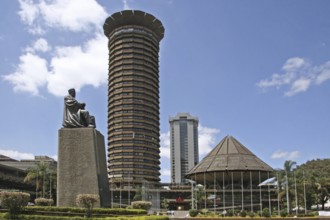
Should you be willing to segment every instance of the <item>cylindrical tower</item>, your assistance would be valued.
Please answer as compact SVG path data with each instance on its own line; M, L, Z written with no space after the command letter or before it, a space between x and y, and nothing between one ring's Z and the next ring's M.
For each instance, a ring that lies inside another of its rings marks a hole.
M160 160L159 95L159 66L158 62L159 44L164 35L164 28L161 22L153 16L144 12L140 11L125 10L114 14L107 18L103 27L104 33L108 38L109 57L108 82L108 167L110 182L115 183L129 184L158 183L160 180Z

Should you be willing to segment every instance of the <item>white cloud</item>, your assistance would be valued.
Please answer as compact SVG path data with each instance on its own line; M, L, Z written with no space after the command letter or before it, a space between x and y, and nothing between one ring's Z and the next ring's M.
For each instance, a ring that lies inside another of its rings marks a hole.
M318 69L318 70L320 73L321 74L317 75L316 79L316 83L317 85L321 84L326 81L330 79L330 61L326 62L323 66L322 64Z
M170 179L171 175L171 173L170 169L167 169L162 167L161 171L161 175L160 179L161 177L161 182L163 183L167 183L171 181Z
M308 65L308 63L305 59L297 57L292 57L294 58L289 58L283 66L282 69L287 72L293 72L298 70L299 69Z
M18 160L27 159L34 159L34 155L30 153L25 153L13 150L1 150L0 148L0 154L4 155L11 158Z
M47 82L48 71L47 66L47 61L44 59L34 54L28 52L28 53L24 54L20 56L20 63L17 67L15 72L11 74L4 76L4 80L11 82L14 86L14 91L19 92L28 92L34 95L39 95L39 87L44 86Z
M271 79L269 79L261 80L261 81L257 83L257 86L264 89L270 87L274 87L278 88L284 85L290 84L295 77L295 74L291 72L287 72L289 73L282 74L278 74L276 73L271 76Z
M20 11L17 13L20 15L21 19L25 24L29 25L33 25L34 22L37 18L39 14L39 11L38 6L33 3L33 0L19 0L20 7Z
M45 32L45 28L49 27L54 28L62 28L68 30L77 32L90 30L90 28L101 28L101 24L106 18L107 14L103 7L94 0L69 0L71 1L63 0L57 0L51 1L41 0L37 1L29 0L19 0L20 6L20 10L18 14L20 15L22 21L27 24L30 32L36 34L42 34Z
M102 24L107 14L103 8L95 0L72 0L68 1L64 0L56 0L52 1L42 0L37 1L31 0L20 0L20 9L19 14L22 20L28 27L30 31L40 27L44 30L45 27L61 30L67 30L75 32L80 31L90 32L91 27L96 28L92 32L94 36L79 45L61 46L59 45L51 47L47 42L46 37L37 39L31 46L26 47L25 52L20 57L20 61L13 72L3 77L13 85L15 91L28 92L34 95L39 95L41 88L47 88L48 92L56 96L62 96L66 94L68 89L74 87L78 92L83 86L90 85L97 87L107 82L108 52L107 43L107 39L102 32Z
M108 63L107 54L107 38L99 33L94 37L81 46L61 47L56 47L56 51L49 64L46 60L33 53L37 51L47 51L51 49L46 40L42 39L37 40L33 46L26 49L28 52L20 56L20 62L16 68L15 72L5 76L4 79L12 83L15 91L28 92L34 95L39 95L39 89L46 86L49 92L56 96L62 96L66 94L68 89L74 87L78 92L83 86L90 85L97 87L107 82L107 67Z
M165 133L161 133L160 138L160 146L161 144L160 150L160 154L161 158L165 158L170 159L170 133L169 131Z
M162 169L161 171L161 175L164 176L170 176L171 174L171 170L169 169Z
M280 151L275 151L271 156L272 159L284 159L289 160L296 159L300 157L300 152L298 151L291 151L293 152L284 151L278 150Z
M301 79L298 79L293 82L289 91L285 93L285 96L292 96L300 92L302 92L306 91L309 87L311 83L311 79L303 78L299 78Z
M58 161L58 155L54 155L50 157L52 158L56 161Z
M41 38L40 38L34 43L33 47L35 51L39 51L46 52L50 50L51 48L48 44L48 43L45 39Z
M51 46L48 44L47 40L43 38L40 38L36 40L32 46L33 47L27 47L26 50L28 52L34 53L35 52L47 52L51 50Z
M47 87L49 92L57 96L64 96L69 88L75 88L78 92L84 85L90 85L97 87L107 82L108 51L107 46L107 38L99 33L95 38L91 39L82 46L62 47L56 47L56 55L51 60L51 74L48 75L47 80Z
M307 91L312 85L319 85L324 82L330 79L330 61L329 61L322 65L318 66L313 66L305 59L297 57L293 57L288 59L283 66L282 69L285 72L282 74L273 74L270 78L261 80L257 84L258 87L264 90L273 87L277 89L282 88L280 87L286 86L290 88L284 92L284 96L292 96L297 94L303 92Z
M201 125L199 125L198 130L198 136L199 152L200 158L201 158L211 151L215 146L217 144L216 141L216 136L220 131L219 129L213 128L204 127Z

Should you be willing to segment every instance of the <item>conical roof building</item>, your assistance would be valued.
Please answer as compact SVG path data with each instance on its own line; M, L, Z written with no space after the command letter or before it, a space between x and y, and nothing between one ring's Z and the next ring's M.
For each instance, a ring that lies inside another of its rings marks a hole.
M216 185L222 188L232 189L233 187L238 189L242 188L250 190L254 189L258 189L258 185L263 181L273 176L272 172L273 168L268 165L232 136L225 136L219 143L209 154L205 156L203 160L191 169L185 177L208 187Z
M227 136L222 139L218 145L198 164L189 171L188 175L199 173L218 171L272 171L273 169L254 154L242 144L232 136Z
M192 185L202 186L204 191L204 207L213 208L216 210L236 209L241 210L248 210L252 211L257 210L261 211L265 207L270 207L277 203L276 189L273 186L277 185L274 181L272 188L270 184L265 187L261 187L261 183L269 179L273 176L273 169L232 136L225 136L220 142L202 161L190 170L186 176ZM213 202L212 206L207 206L207 200ZM211 195L212 199L207 199L207 195Z

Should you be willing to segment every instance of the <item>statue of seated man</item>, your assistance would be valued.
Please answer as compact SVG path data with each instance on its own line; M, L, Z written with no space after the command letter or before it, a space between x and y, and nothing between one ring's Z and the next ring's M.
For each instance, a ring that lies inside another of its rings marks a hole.
M94 128L96 127L95 122L95 117L88 114L90 113L85 109L86 104L84 103L80 103L75 99L76 93L75 88L74 90L73 88L68 90L68 94L64 99L64 107L63 124L62 124L64 128L71 128L86 127L90 127Z

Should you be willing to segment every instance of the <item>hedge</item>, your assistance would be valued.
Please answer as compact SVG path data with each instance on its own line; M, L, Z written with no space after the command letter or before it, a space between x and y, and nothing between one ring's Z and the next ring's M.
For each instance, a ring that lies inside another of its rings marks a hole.
M54 204L54 200L52 199L42 198L38 198L34 200L36 205L39 206L50 206Z
M53 216L33 215L19 215L19 219L22 220L86 220L86 218L82 217L73 217ZM124 216L120 216L118 217L113 217L97 218L93 217L93 220L168 220L170 219L166 216L142 216L130 217ZM0 219L5 219L5 214L0 213Z
M134 209L138 209L149 210L151 208L152 204L151 202L147 201L135 201L131 203L131 205Z
M199 213L198 210L194 209L190 209L189 212L190 217L196 217L198 214Z
M98 214L117 215L146 215L147 211L146 210L136 209L114 208L113 209L107 208L94 208L93 210L93 214ZM84 208L66 207L44 206L30 206L25 208L25 210L33 212L41 211L48 212L59 212L78 213L85 213L85 209Z

